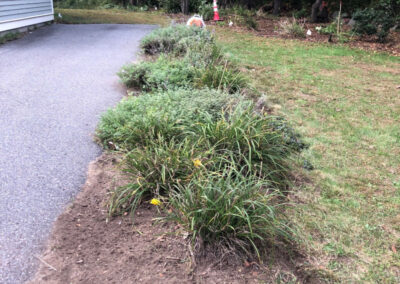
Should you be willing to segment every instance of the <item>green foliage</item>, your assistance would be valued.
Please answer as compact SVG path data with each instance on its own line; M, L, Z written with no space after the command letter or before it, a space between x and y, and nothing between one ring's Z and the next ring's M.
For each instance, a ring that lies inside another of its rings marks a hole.
M54 1L54 6L58 8L70 8L85 9L99 7L99 8L108 9L116 8L120 7L117 3L111 0L64 0L62 1Z
M338 33L337 32L337 22L335 21L331 23L325 27L322 27L320 31L319 29L319 33L322 34L329 35Z
M245 16L243 21L245 26L249 29L252 29L257 30L258 25L257 22L253 16Z
M383 221L392 230L399 230L399 222L395 222L400 202L399 177L392 173L393 165L400 165L400 156L390 153L400 153L400 136L398 124L398 112L393 112L393 98L398 98L399 75L395 71L400 70L400 58L386 54L347 48L339 45L311 44L305 42L266 38L225 30L217 35L226 51L230 53L253 78L253 84L261 91L267 93L271 101L284 106L281 110L301 129L312 146L304 154L318 170L310 175L312 181L303 180L295 184L291 196L299 197L286 213L307 241L302 244L324 258L328 257L340 265L317 273L322 282L350 282L395 283L398 278L397 267L398 256L389 249L393 244L399 249L398 237L378 228ZM347 262L343 264L343 257L328 255L323 248L327 243L333 243L335 247L345 249ZM366 84L377 87L380 91L369 92ZM368 136L368 144L364 147L359 146L364 140ZM325 239L322 245L320 239L322 235ZM343 76L349 79L343 84ZM387 183L375 182L386 179ZM356 120L356 125L349 123ZM352 74L351 78L344 74Z
M309 146L303 141L301 137L289 124L284 118L280 117L275 117L277 118L272 119L269 124L272 129L277 132L282 133L284 144L288 147L293 151L298 152L300 152L305 149Z
M216 45L212 36L206 29L193 28L180 25L175 27L170 27L158 30L152 33L143 40L142 47L146 53L154 54L161 53L170 53L169 57L163 54L157 58L154 62L143 62L138 64L125 66L119 74L122 81L129 87L133 87L148 91L153 91L157 89L167 89L179 87L201 88L208 87L212 88L223 89L231 93L239 92L248 86L248 79L230 62L225 57L222 53L220 48Z
M157 139L146 141L147 146L140 146L135 148L126 155L124 163L126 169L125 171L130 174L135 182L125 187L118 188L113 194L111 198L109 212L112 214L120 214L124 212L134 212L138 204L145 198L164 196L168 196L175 186L189 182L199 171L193 164L193 160L198 157L206 157L205 153L200 153L198 145L198 141L193 142L192 140L185 138L179 141L170 136L168 140L159 135Z
M154 91L159 89L163 89L165 90L180 87L190 86L192 84L196 72L193 66L187 64L185 61L173 60L165 56L160 56L155 62L146 62L146 61L136 64L125 65L118 74L123 82L126 86L140 89L146 91Z
M384 5L385 6L379 6L375 8L367 8L363 10L359 10L354 14L353 19L355 20L355 24L353 28L353 31L360 35L376 35L379 42L385 41L389 33L391 27L395 26L395 18L391 11L388 7Z
M351 33L343 31L343 21L341 20L340 19L339 30L338 32L338 23L337 19L331 23L327 26L326 27L322 27L317 31L321 34L328 35L333 35L337 38L338 42L342 43L349 42L354 34L355 33Z
M160 1L155 1L159 3L159 4L166 12L171 13L178 13L182 12L181 5L181 0L158 0ZM192 0L188 2L189 6L189 12L197 12L199 7L201 3L200 0Z
M86 9L90 8L111 9L117 8L122 9L124 8L135 11L145 11L150 7L161 7L168 13L181 13L181 0L134 0L135 6L131 5L129 0L55 0L54 5L58 8L75 8ZM265 6L265 1L261 0L248 1L242 0L233 0L220 3L220 12L225 16L228 14L235 14L244 18L246 13L253 13L252 10ZM370 1L360 0L343 1L343 12L352 13L357 10L372 7L379 5L387 6L392 10L393 14L398 16L400 12L400 0L374 0ZM286 10L292 11L295 18L306 18L311 12L311 6L316 0L288 0L284 2ZM191 0L189 3L189 13L198 12L203 15L205 19L212 19L212 0ZM338 10L338 1L327 1L329 10L334 11Z
M287 19L279 21L280 29L281 33L285 35L289 35L295 37L301 38L305 38L306 36L304 25L299 23L294 17L292 20Z
M211 3L206 3L208 2L203 0L200 5L198 9L198 13L202 16L205 21L208 21L213 19L213 13L214 15L213 8L213 7Z
M244 89L248 86L248 78L244 76L241 72L234 67L230 68L227 61L223 62L217 62L214 64L210 64L208 68L199 71L196 76L194 85L198 87L208 87L218 89L222 89L230 93L235 93L239 92Z
M162 53L168 53L174 50L176 46L180 41L184 39L203 44L214 41L213 37L209 31L196 27L188 27L185 25L176 25L165 28L159 29L152 32L144 38L141 42L141 47L146 54L152 55ZM180 51L184 52L187 50L182 50Z
M234 5L230 8L222 9L220 15L227 21L232 21L237 25L247 27L248 29L252 29L257 30L257 27L256 14L254 10L250 10L241 5Z
M268 116L261 115L255 112L253 103L249 101L244 101L221 92L206 90L195 91L191 90L178 90L152 95L144 95L127 99L119 104L114 110L110 110L103 116L98 128L97 135L105 147L130 151L137 148L141 151L153 151L155 141L162 141L168 143L172 141L180 142L190 138L191 142L187 145L195 145L198 152L209 152L220 158L229 159L240 165L243 171L258 175L275 187L284 188L287 184L287 175L288 167L285 161L294 153L299 152L304 148L304 144L289 126L283 120ZM147 168L147 173L154 173L158 170ZM202 158L211 159L209 154L202 154ZM166 186L171 189L172 184ZM196 153L192 149L190 153ZM139 176L145 176L142 172ZM141 167L135 166L136 170Z
M138 97L130 97L124 100L115 107L103 115L97 130L97 135L105 148L131 150L140 145L144 146L149 141L161 136L168 140L175 136L176 140L184 135L184 130L196 123L205 122L207 118L212 120L217 118L222 114L221 110L225 107L235 103L237 96L228 94L214 90L180 90L170 90L154 94L144 94Z
M280 208L285 199L284 195L290 183L290 164L292 157L306 147L298 135L283 119L258 112L253 102L240 96L238 92L247 87L248 81L234 64L225 57L208 31L178 26L159 30L149 35L143 42L142 48L150 54L162 53L153 61L142 62L138 64L125 66L119 74L123 82L129 87L135 87L150 92L140 96L127 98L103 116L97 130L97 136L105 148L126 153L123 164L126 172L131 179L130 184L113 191L109 205L109 214L134 213L138 205L145 199L156 198L162 200L162 208L166 210L166 218L175 220L182 224L197 242L223 249L230 249L233 253L240 251L248 255L259 254L260 248L277 239L289 239L292 233Z
M288 137L293 135L283 127L276 127L283 122L279 122L275 117L261 115L255 112L254 104L250 101L243 100L233 109L225 110L219 120L213 121L208 120L207 123L200 123L194 124L191 131L206 140L219 154L227 151L234 154L230 159L250 173L256 173L264 179L269 181L273 186L283 189L288 185L288 172L290 168L286 161L293 153L301 151L304 148L298 148L293 146L292 142Z
M162 0L160 1L161 5L166 12L171 13L177 13L181 12L180 4L180 0Z
M200 89L206 87L222 89L230 93L240 92L248 86L248 79L240 71L235 68L230 68L228 61L213 61L211 58L211 64L200 60L207 60L206 56L198 61L192 61L194 57L186 57L180 60L161 55L155 62L143 62L136 64L126 65L118 74L123 82L127 87L134 88L146 91L151 91L172 89L181 87L190 88L196 87Z
M131 64L124 66L118 74L121 79L122 82L129 88L141 88L141 87L146 85L147 79L147 75L150 71L152 65L147 62L143 62L139 64Z
M178 59L184 60L188 64L193 66L197 68L204 69L209 67L214 64L218 64L226 59L220 47L216 45L214 41L206 42L197 40L193 40L192 36L181 40L179 42L176 46L175 50L173 53L175 57L184 57Z
M21 33L17 32L11 32L7 33L2 36L0 36L0 44L3 44L7 42L7 41L11 41L19 38L20 36L21 38Z
M182 223L193 236L194 240L202 240L208 244L236 248L250 254L263 246L276 237L290 237L290 231L281 218L276 215L275 208L282 200L282 191L288 183L288 162L292 154L299 151L286 136L287 124L276 118L256 113L252 102L235 98L220 92L208 90L197 91L185 90L178 90L154 95L146 95L126 99L102 118L98 131L98 136L105 146L111 146L129 151L124 161L125 170L132 178L131 184L117 189L113 192L110 202L110 214L133 213L143 199L154 197L162 199L171 211L168 217ZM196 160L200 161L199 165L194 164Z
M297 19L307 18L310 14L308 10L304 8L300 9L302 10L298 10L293 13L293 17Z
M229 251L233 253L232 248L237 248L248 255L255 251L259 256L259 250L268 243L274 243L277 237L287 239L291 237L291 231L286 224L280 213L280 204L279 199L281 195L278 191L270 189L267 183L255 177L244 174L238 169L234 162L229 165L223 165L215 172L207 171L202 178L195 178L185 185L178 184L168 197L172 210L169 218L183 225L192 235L193 239L199 243L218 251Z

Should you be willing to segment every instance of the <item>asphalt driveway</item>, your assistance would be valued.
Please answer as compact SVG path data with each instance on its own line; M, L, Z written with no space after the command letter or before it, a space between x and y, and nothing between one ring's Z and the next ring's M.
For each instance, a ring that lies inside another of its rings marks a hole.
M120 67L134 58L137 51L139 40L155 26L138 25L52 25L38 30L20 39L0 46L0 283L21 283L29 279L35 271L38 264L37 256L41 254L53 223L58 215L77 193L84 182L88 163L100 154L101 150L93 141L93 134L101 113L121 99L124 90L118 82L116 74Z

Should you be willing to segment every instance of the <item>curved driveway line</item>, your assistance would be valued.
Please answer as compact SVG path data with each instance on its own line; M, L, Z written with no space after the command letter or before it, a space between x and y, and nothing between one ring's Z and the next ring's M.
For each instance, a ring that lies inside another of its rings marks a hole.
M30 278L35 271L38 261L35 256L41 253L54 221L66 205L77 193L84 182L88 163L100 154L101 150L93 141L92 136L101 113L118 102L124 93L116 75L121 66L134 58L141 38L156 26L136 25L110 25L54 25L39 29L19 40L0 46L0 283L22 283Z

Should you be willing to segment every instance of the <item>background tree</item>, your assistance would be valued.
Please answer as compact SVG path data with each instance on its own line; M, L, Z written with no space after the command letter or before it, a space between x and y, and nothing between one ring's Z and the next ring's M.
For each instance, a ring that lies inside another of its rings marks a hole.
M189 14L189 0L181 0L181 9L182 13L187 14L185 15Z
M273 14L277 16L278 15L280 14L282 4L282 0L274 0L273 9Z
M312 6L311 21L315 23L316 22L318 22L318 16L323 0L316 0L314 4Z

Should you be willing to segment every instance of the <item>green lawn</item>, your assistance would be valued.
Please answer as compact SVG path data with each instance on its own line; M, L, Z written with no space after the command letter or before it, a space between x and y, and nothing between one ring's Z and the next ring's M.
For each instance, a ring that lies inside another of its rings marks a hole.
M55 16L56 22L70 24L92 24L105 23L128 24L154 24L162 26L168 25L170 21L164 13L160 12L135 12L127 11L119 9L97 10L77 9L55 9ZM62 16L62 18L58 18L59 12Z
M266 94L272 102L281 106L280 110L304 135L312 147L304 154L315 166L315 171L303 174L308 181L297 187L293 199L296 204L293 210L293 220L300 228L304 238L304 248L310 255L311 262L330 278L342 282L360 282L399 283L400 279L400 88L400 58L333 45L309 44L299 41L256 37L248 34L233 32L228 29L217 29L217 37L231 57L235 59L252 79L254 85Z

